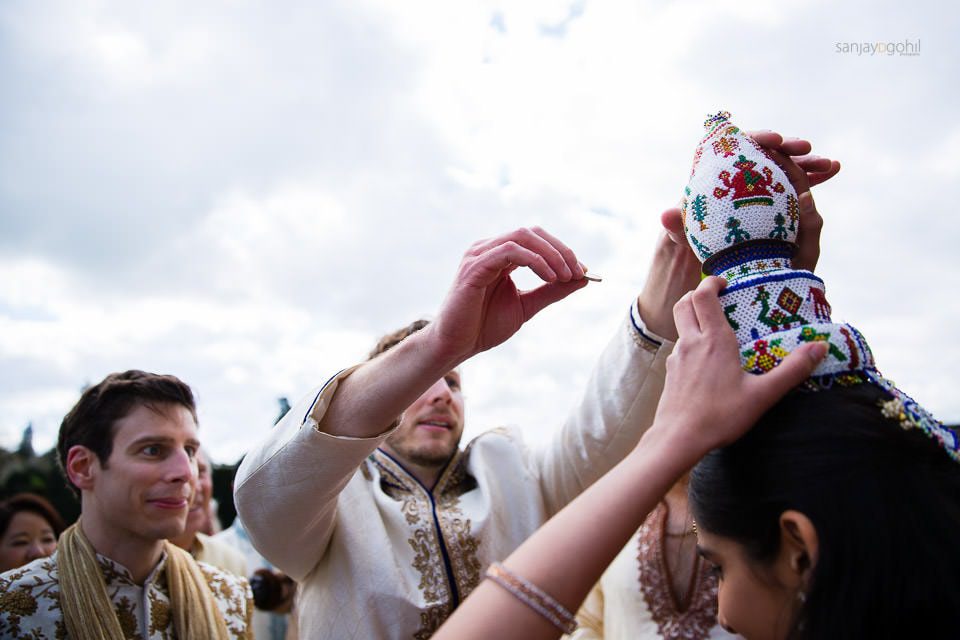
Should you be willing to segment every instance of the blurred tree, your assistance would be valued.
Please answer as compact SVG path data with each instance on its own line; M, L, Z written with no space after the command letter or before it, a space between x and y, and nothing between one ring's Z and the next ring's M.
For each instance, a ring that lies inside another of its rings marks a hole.
M33 434L33 430L32 423L28 423L23 432L21 440L16 453L24 458L32 458L35 454L32 442Z
M7 452L0 453L0 500L21 492L36 493L48 499L61 515L67 524L72 523L79 515L79 502L67 485L56 461L57 456L55 448L40 456L33 454L30 445L31 455L27 456L21 454L23 442L17 451L11 454Z

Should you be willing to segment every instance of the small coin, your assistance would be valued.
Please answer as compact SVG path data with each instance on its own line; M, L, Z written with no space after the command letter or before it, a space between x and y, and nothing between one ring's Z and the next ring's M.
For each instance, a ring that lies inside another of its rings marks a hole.
M593 273L585 272L583 277L587 280L595 282L599 282L603 280L602 276Z

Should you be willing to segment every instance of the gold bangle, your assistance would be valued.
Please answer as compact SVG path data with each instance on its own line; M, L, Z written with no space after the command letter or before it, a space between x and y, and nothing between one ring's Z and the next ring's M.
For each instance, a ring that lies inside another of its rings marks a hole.
M561 604L549 595L532 583L511 572L499 563L492 563L485 575L512 595L546 619L564 633L569 634L576 630L577 623L574 615Z

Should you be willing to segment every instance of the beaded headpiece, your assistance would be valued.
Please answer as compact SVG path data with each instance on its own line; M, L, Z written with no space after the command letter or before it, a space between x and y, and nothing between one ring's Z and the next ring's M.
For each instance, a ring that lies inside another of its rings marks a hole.
M877 384L893 397L882 405L882 412L905 428L917 428L938 442L954 460L960 462L960 437L880 375L867 342L852 325L833 322L823 280L811 272L792 268L800 215L798 195L783 170L767 155L763 148L731 122L729 112L721 112L705 120L706 133L696 149L691 172L681 205L685 236L703 265L704 274L723 277L729 282L720 295L722 308L740 343L740 360L745 371L758 374L774 369L793 349L806 342L821 341L828 345L828 353L805 384L809 390L864 383Z

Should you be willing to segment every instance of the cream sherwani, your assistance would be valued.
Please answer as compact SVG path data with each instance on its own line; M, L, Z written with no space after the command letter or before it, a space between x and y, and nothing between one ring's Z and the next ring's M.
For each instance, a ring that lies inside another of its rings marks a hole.
M205 534L198 532L195 536L192 552L196 560L229 572L241 577L247 577L247 566L246 559L240 551L223 540L214 538Z
M0 574L0 638L18 640L69 640L60 603L60 597L71 597L70 593L61 593L57 553L52 556L38 559L22 567ZM125 638L141 640L175 640L174 620L165 568L166 554L141 585L136 584L125 566L97 553L96 558L103 573L106 588ZM201 562L199 566L225 623L229 636L223 640L248 640L253 638L250 623L254 606L250 586L246 579Z
M341 372L291 410L262 444L248 454L237 473L235 496L239 513L256 548L275 565L302 584L298 604L301 638L351 639L427 639L479 581L489 563L506 557L545 521L620 460L633 448L646 428L651 424L665 375L665 360L672 345L644 331L635 302L631 312L599 359L580 404L544 451L529 450L514 430L497 430L480 435L451 460L431 493L380 447L390 432L368 439L334 437L316 429L347 371Z

